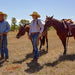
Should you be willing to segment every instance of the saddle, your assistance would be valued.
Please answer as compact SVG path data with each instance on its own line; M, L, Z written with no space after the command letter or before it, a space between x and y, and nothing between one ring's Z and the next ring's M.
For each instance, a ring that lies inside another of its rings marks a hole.
M71 24L71 27L72 29L75 28L75 24Z
M68 27L68 23L66 23L63 19L62 23L64 24L65 29L69 28ZM75 24L72 23L70 24L71 28L75 28Z

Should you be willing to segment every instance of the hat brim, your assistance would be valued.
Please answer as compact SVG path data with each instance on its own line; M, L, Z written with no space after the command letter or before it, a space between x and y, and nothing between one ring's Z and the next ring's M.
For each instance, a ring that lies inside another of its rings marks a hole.
M6 16L8 15L3 13L1 14L0 15L2 15Z
M36 17L40 18L40 15L36 15L32 14L29 16L38 16Z

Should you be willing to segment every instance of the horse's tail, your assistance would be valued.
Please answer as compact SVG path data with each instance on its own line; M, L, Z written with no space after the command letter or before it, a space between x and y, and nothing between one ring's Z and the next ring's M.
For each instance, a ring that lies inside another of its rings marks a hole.
M43 36L42 41L42 45L45 45L45 36Z

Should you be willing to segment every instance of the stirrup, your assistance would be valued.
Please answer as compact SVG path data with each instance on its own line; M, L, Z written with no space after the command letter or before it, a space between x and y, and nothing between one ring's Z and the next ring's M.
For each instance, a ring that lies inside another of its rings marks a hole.
M68 32L68 36L71 36L73 34L70 32Z

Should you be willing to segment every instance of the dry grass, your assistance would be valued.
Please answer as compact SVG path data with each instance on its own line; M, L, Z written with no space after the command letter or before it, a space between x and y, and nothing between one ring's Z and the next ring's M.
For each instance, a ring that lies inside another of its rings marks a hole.
M8 41L9 57L10 55L9 61L11 62L8 62L8 63L3 60L4 61L0 61L0 75L75 75L75 40L72 38L70 38L69 42L68 51L67 49L67 54L66 56L62 56L64 50L63 49L62 43L61 42L56 34L56 32L54 31L50 31L48 32L49 46L49 51L47 54L45 50L44 52L45 46L41 49L43 49L40 53L40 57L38 61L38 63L35 63L31 62L33 56L32 51L32 47L31 42L26 35L20 38L21 39L16 39L16 37L15 39L17 32L9 32L8 37Z

